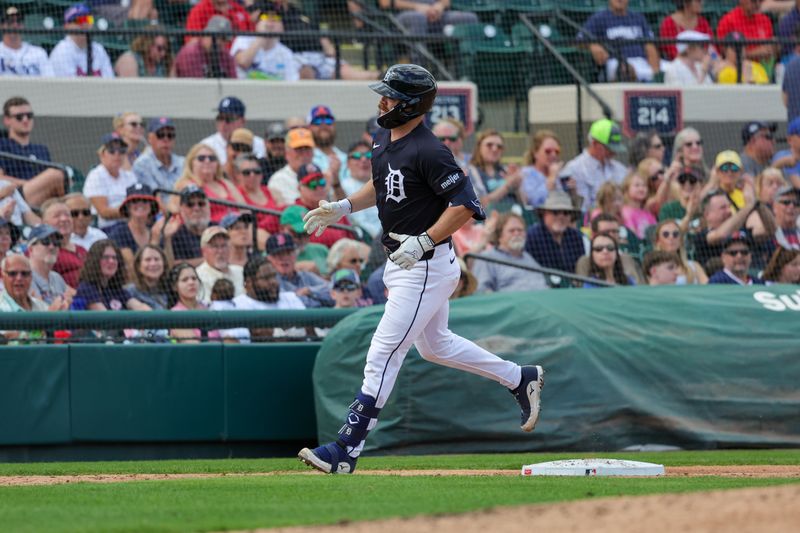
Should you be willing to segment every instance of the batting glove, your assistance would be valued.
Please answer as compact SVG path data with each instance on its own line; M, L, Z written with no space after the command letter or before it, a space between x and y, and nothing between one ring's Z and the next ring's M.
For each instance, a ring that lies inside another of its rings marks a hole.
M305 231L312 236L316 231L316 236L319 237L329 225L336 222L343 216L350 214L352 210L352 206L348 198L337 202L328 202L322 199L319 203L319 207L308 212L303 218Z
M435 243L426 232L420 235L415 236L390 232L389 237L401 243L399 248L389 256L389 259L402 268L409 271L422 257L424 253L431 250L435 247Z

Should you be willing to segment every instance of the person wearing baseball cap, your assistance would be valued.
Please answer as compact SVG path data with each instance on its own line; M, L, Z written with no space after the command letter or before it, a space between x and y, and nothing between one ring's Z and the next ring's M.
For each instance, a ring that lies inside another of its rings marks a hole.
M235 180L234 160L240 155L253 155L253 151L254 135L252 131L246 128L238 128L232 132L228 143L226 147L226 162L223 166L223 171L228 179ZM238 182L233 181L238 185Z
M224 227L218 226L210 226L203 232L200 242L203 261L197 268L197 274L203 286L203 303L210 304L210 298L214 284L218 279L223 278L227 279L233 283L236 295L244 294L243 266L230 264L230 235Z
M28 254L31 262L32 278L32 287L35 295L46 303L51 304L58 299L62 299L66 296L68 300L67 307L71 302L71 297L74 291L70 289L62 276L53 270L58 258L58 253L64 238L57 229L47 224L40 224L31 230L28 240Z
M118 133L110 133L102 136L97 153L101 162L87 174L82 193L92 202L93 210L98 216L98 225L100 229L106 230L118 222L123 216L118 209L126 197L128 187L137 183L137 179L133 171L125 170L122 166L128 150L128 146Z
M108 230L108 237L118 245L129 271L133 273L133 263L134 257L139 248L141 243L151 243L151 227L160 209L158 201L149 187L140 183L136 183L127 188L126 197L119 208L120 214L126 219L126 223L120 223L113 226Z
M327 246L319 243L310 242L310 236L305 232L303 218L309 210L301 205L286 206L279 219L280 231L292 236L297 251L296 259L302 269L319 273L325 277L328 273L327 259L329 251Z
M8 5L0 13L0 31L2 31L2 42L4 49L1 53L4 65L3 74L15 76L46 77L54 77L54 72L46 51L40 47L23 40L22 35L16 30L23 27L24 14L18 6Z
M249 212L231 212L224 217L220 222L220 226L227 230L230 240L230 264L244 267L253 250L253 224L256 218Z
M312 163L301 167L297 172L299 197L295 202L311 211L320 205L320 201L328 197L329 185L328 180L320 168ZM340 239L351 237L352 234L342 229L328 227L319 235L311 235L310 241L323 244L329 248ZM349 226L350 224L346 216L342 216L336 223Z
M745 198L742 189L738 186L743 174L742 165L742 161L738 153L732 150L726 150L721 152L716 156L715 163L713 170L719 183L719 188L727 194L735 210L741 209L745 203Z
M331 277L331 293L332 297L335 302L334 308L347 308L362 307L371 305L371 301L369 302L362 300L362 289L360 280L356 272L350 269L340 269L335 271Z
M620 185L628 172L627 166L614 159L615 156L626 152L622 131L617 123L609 119L600 119L591 124L588 136L588 145L583 152L566 164L563 170L564 175L571 176L577 183L577 195L584 197L583 210L592 209L596 202L596 194L601 184L607 181L612 181Z
M153 192L158 193L163 204L167 205L170 197L167 193L159 193L159 189L172 191L182 172L185 161L185 157L174 152L177 133L176 125L171 118L164 116L151 118L148 122L147 129L147 138L148 146L133 164L132 170L140 183L148 186Z
M51 50L50 61L55 76L72 78L88 76L110 78L114 78L114 73L110 58L105 48L96 40L92 39L92 64L90 69L87 65L87 38L86 34L69 33ZM64 29L92 29L94 25L94 17L91 10L86 4L78 3L67 8L64 13Z
M314 273L297 269L297 248L294 240L290 234L284 233L277 233L270 236L266 243L267 258L278 274L281 290L295 293L307 308L332 307L334 302L330 294L330 287L328 281Z
M723 268L709 277L709 284L763 285L764 281L757 277L750 277L750 267L752 259L752 239L746 231L740 230L734 232L723 242L721 257Z
M271 176L267 185L273 197L278 205L287 205L294 204L299 197L297 173L302 166L312 163L314 153L315 143L311 131L306 128L294 128L287 131L285 142L286 165Z
M268 125L265 133L266 145L266 156L262 161L262 165L264 172L263 183L266 185L270 176L281 168L286 165L285 151L287 130L283 123L279 122L275 122Z
M677 34L677 38L680 42L676 44L677 55L673 60L665 65L664 72L664 84L687 86L698 85L708 85L714 83L709 73L711 66L708 50L710 35L694 30L684 30Z
M768 166L775 152L774 134L777 128L776 123L769 123L761 121L751 121L744 125L741 131L743 149L740 153L741 159L741 165L744 171L752 177L757 176L762 170Z
M180 190L178 214L174 215L165 222L159 221L153 228L153 232L162 234L165 254L174 262L187 261L194 265L200 264L202 257L200 241L204 230L210 226L210 207L205 191L196 185L192 184Z
M312 134L315 143L314 156L312 162L320 168L330 182L335 194L342 193L337 198L345 197L340 187L339 180L346 165L347 157L345 152L335 146L336 136L336 120L330 107L323 105L315 105L310 111L308 117L308 127Z
M787 141L789 148L785 150L778 151L773 157L771 165L782 170L785 177L793 183L800 186L800 116L790 121L787 127Z
M226 164L228 157L227 149L234 131L245 128L246 122L246 107L243 101L234 96L226 96L219 103L215 110L217 114L215 120L216 133L207 137L200 142L213 148L217 154L222 165ZM258 158L263 158L266 152L265 143L263 138L254 135L251 143L253 152Z

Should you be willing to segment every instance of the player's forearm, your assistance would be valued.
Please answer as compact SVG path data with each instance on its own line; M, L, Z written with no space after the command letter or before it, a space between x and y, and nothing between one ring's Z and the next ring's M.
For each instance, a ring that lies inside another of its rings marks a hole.
M435 243L439 243L447 238L464 225L473 215L473 211L466 207L458 205L447 208L435 224L428 229L427 234Z
M372 181L368 180L361 188L348 198L352 206L352 212L356 212L376 205L376 201L375 190Z

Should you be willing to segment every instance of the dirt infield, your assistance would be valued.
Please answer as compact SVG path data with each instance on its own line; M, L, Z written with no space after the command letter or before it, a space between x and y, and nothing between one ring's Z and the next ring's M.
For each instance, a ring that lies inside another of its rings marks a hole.
M311 470L303 471L278 471L266 473L181 474L114 474L64 475L0 476L0 486L45 485L75 483L109 483L160 480L217 478L222 477L292 475L325 475ZM800 465L737 465L733 466L701 466L669 467L665 469L667 477L721 476L726 477L748 477L752 478L765 477L800 478ZM374 476L380 475L399 476L520 476L520 470L465 470L361 470L355 475Z

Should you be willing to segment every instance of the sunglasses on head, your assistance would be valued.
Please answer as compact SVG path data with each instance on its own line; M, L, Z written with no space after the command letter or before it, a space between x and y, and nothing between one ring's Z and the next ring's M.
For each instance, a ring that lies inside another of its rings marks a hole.
M737 165L733 163L725 163L721 165L720 164L719 170L723 172L736 172L740 171L740 167Z
M322 116L314 118L310 121L311 125L330 125L334 124L334 119L331 117L325 116Z
M459 140L459 136L458 135L455 135L451 136L438 136L437 139L441 142L449 141L451 142L455 142Z
M252 146L244 143L230 143L231 148L235 151L238 152L252 152Z
M196 156L196 160L200 162L217 162L218 160L217 156L215 155L210 155L202 154Z
M661 233L661 237L666 238L676 238L680 237L680 231L676 230L671 231L667 230L662 230Z
M310 180L309 182L304 185L313 190L314 190L321 187L325 187L326 185L326 181L323 177L318 179Z
M9 117L14 119L19 122L21 122L26 119L31 120L34 118L34 112L30 111L32 112L28 112L12 114L8 115Z
M608 252L612 252L616 251L614 245L608 244L610 245L596 245L592 247L592 251L597 252L607 251Z
M262 175L263 173L261 169L260 168L257 168L253 169L247 169L241 170L241 174L244 176L258 175Z
M161 140L165 139L174 140L176 137L176 133L173 131L163 131L161 130L155 133L155 134L157 138Z
M350 158L355 160L359 160L363 158L370 159L372 158L372 153L371 151L361 152L359 151L355 151L350 154Z
M699 181L696 177L690 174L681 174L677 179L680 185L684 185L688 182L689 184L694 185Z
M750 251L749 249L737 249L735 250L726 250L724 253L731 256L735 256L740 255L744 257L749 256L751 252Z

